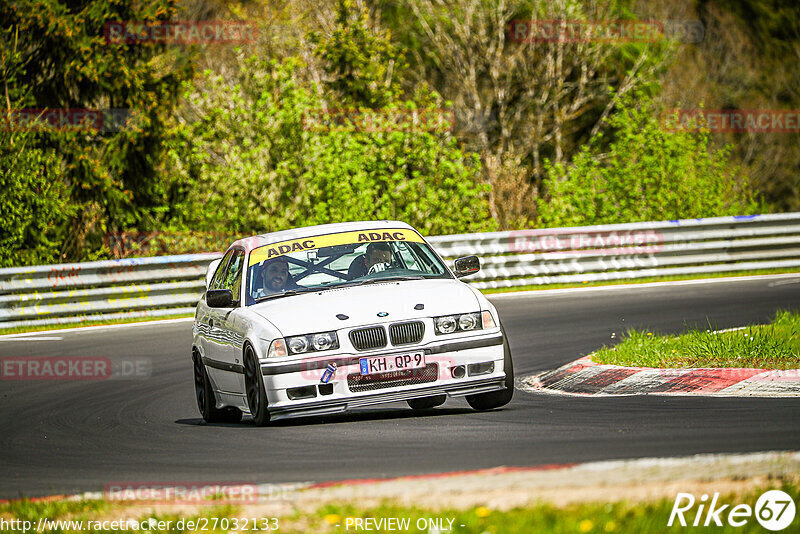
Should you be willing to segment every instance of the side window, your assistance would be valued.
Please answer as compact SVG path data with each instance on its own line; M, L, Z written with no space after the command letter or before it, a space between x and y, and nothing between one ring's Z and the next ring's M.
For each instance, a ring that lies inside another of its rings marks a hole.
M241 250L234 250L232 257L229 262L222 277L221 283L219 289L229 289L233 292L234 301L238 301L241 293L242 267L243 269L244 252Z
M227 269L227 266L231 257L235 251L231 250L233 251L228 251L220 262L214 275L213 276L208 289L222 289L221 284L223 280L224 275Z

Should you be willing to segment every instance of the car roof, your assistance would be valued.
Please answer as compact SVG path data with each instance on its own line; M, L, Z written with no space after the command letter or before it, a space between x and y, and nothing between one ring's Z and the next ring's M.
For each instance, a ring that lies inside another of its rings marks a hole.
M243 247L247 252L262 246L284 241L342 232L368 230L399 229L410 229L416 231L412 226L400 221L380 220L382 221L364 221L336 223L303 227L262 234L237 240L228 248L237 247Z

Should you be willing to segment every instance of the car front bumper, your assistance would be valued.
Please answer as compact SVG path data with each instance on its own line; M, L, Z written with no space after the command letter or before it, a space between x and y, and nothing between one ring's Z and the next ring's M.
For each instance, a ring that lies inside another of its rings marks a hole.
M501 390L505 388L503 337L499 331L491 334L410 347L400 347L363 354L344 354L311 360L288 362L260 362L269 405L270 418L274 420L292 417L340 413L350 409L437 395L462 396ZM360 374L359 359L368 356L393 355L424 350L426 364L436 366L435 376L396 385L388 378L384 384L378 377L367 390L354 391L354 382ZM336 363L336 371L327 386L320 381L329 363ZM289 393L300 388L312 395L307 398L292 398ZM460 367L465 371L463 377L455 378L453 370ZM480 368L482 372L474 374L470 371Z

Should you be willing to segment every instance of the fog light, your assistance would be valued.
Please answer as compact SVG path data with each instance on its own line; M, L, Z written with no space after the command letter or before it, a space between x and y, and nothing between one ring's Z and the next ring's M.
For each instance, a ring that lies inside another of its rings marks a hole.
M470 364L468 367L469 375L471 376L487 374L494 372L494 362L485 362L483 363Z
M463 378L466 374L466 370L464 366L463 365L459 365L451 368L451 373L453 377L454 378L458 379Z
M287 389L287 395L290 400L296 400L316 397L316 386L306 386L302 387L291 388Z

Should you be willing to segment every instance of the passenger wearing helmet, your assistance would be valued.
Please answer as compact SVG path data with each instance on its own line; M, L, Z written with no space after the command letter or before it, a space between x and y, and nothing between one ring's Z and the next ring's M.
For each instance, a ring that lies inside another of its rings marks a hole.
M362 277L369 273L373 267L378 266L374 270L380 269L381 265L385 266L391 262L392 256L390 245L385 242L375 242L368 245L365 253L356 257L350 265L348 271L348 278L351 279Z

